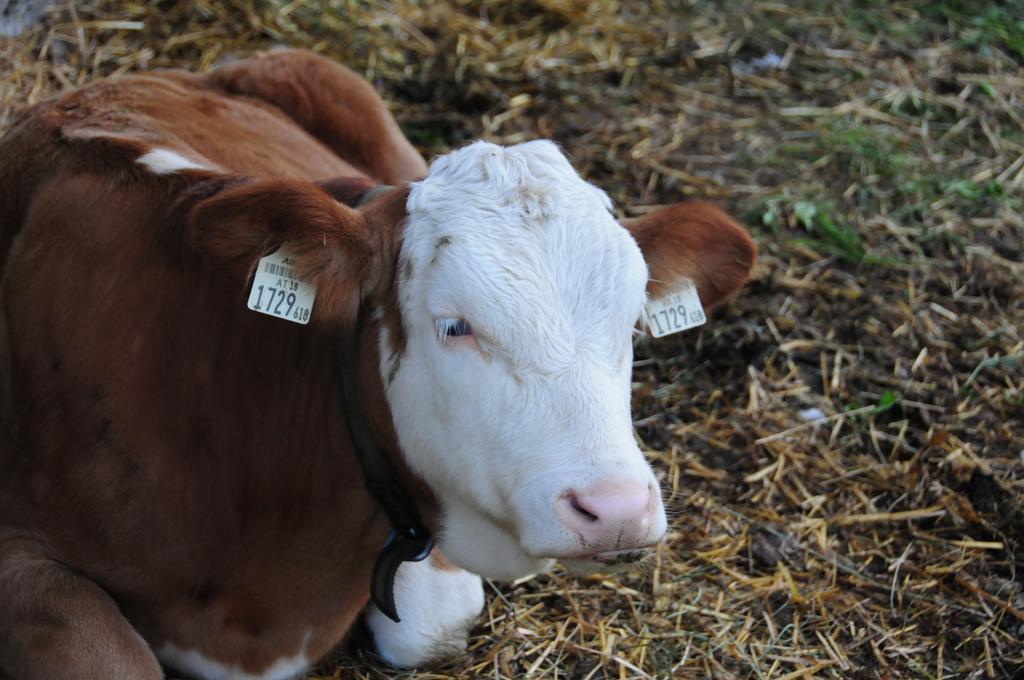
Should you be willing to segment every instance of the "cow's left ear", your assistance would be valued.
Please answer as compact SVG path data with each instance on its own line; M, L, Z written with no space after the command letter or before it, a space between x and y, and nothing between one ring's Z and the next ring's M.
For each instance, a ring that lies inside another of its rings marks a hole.
M647 263L650 276L647 290L649 298L654 299L672 292L680 286L683 278L691 279L695 284L703 307L711 307L727 299L747 280L757 254L757 248L748 233L717 207L704 202L694 201L677 204L622 223L637 242Z
M317 288L313 319L314 323L343 324L354 320L363 296L381 285L382 263L390 264L391 252L380 252L386 246L378 235L371 233L363 214L338 202L319 185L309 182L279 178L264 180L225 180L189 208L186 223L188 241L231 278L247 283L260 258L284 247L293 260L297 275Z

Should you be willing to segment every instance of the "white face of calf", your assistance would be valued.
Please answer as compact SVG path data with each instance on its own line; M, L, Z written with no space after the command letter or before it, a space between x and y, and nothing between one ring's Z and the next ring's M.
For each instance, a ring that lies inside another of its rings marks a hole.
M399 266L399 300L407 338L403 355L395 362L388 337L382 337L382 371L394 420L408 464L433 487L443 507L442 551L460 567L490 577L513 578L545 568L551 558L589 562L655 544L665 533L666 519L656 480L634 439L629 407L633 333L644 304L648 270L635 240L612 218L608 196L578 177L556 146L548 142L534 142L506 148L480 142L435 160L426 179L412 186Z

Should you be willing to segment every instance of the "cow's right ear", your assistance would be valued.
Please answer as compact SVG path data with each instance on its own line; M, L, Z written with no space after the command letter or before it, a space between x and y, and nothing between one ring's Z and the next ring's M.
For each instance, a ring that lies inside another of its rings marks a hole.
M380 239L372 236L362 213L339 203L321 187L311 182L287 179L231 180L220 182L213 193L195 202L187 212L187 241L233 278L248 281L260 258L284 247L293 260L297 275L315 287L317 296L313 320L317 323L346 324L355 318L364 293L380 285L381 260L391 255L380 251Z
M739 289L748 278L757 255L757 247L747 232L717 207L700 201L692 201L673 205L637 218L623 221L623 225L632 234L641 250L649 268L648 297L654 300L675 290L683 279L688 279L695 283L703 307L712 307L722 302Z

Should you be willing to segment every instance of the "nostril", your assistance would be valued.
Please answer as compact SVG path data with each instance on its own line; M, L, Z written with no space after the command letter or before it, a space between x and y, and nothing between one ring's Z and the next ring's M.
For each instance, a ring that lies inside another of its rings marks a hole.
M583 517L590 522L598 522L599 518L597 515L591 512L581 504L578 498L575 494L571 494L569 498L571 507L575 512Z

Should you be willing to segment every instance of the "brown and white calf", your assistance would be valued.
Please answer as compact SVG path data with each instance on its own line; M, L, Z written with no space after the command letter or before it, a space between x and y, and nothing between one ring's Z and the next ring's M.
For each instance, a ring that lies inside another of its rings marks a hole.
M483 600L480 576L512 578L543 570L555 559L587 571L658 542L667 528L657 483L631 433L630 396L632 341L647 298L660 299L691 279L705 307L716 304L743 284L756 253L750 238L723 213L703 203L678 204L620 225L604 192L580 179L555 145L541 141L505 148L479 141L425 165L370 87L347 69L306 52L284 51L236 63L204 76L170 71L98 82L27 110L0 143L0 259L3 269L0 354L0 667L17 680L58 678L160 678L160 663L201 678L286 678L300 671L336 645L364 609L382 657L398 665L414 665L460 652ZM362 428L387 455L445 555L401 564L394 586L400 624L369 603L370 572L392 526L367 490L352 431ZM261 272L260 258L277 252L315 292L311 314L289 297L287 320L251 310Z

